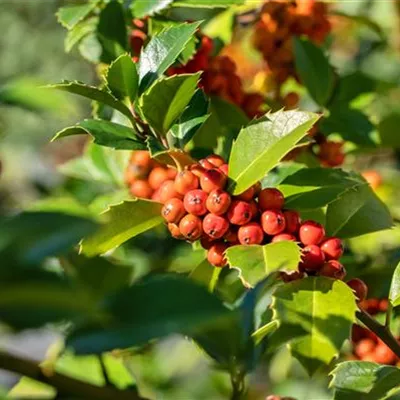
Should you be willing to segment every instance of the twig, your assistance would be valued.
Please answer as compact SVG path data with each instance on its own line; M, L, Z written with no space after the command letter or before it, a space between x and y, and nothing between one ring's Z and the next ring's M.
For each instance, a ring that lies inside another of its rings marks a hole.
M391 321L392 313L393 308L391 303L389 301L388 307L386 313L385 325L386 329L390 331L390 325Z

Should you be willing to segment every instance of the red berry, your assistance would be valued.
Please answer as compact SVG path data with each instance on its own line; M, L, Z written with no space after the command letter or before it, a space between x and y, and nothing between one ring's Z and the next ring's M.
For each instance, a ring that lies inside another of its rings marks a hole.
M200 238L203 232L202 227L202 223L201 219L196 216L189 214L184 217L181 220L179 224L179 228L182 235L186 238L192 241L194 241Z
M386 312L388 308L389 303L388 299L382 299L379 301L379 305L378 307L380 312Z
M286 223L286 231L290 233L297 233L300 227L300 223L301 221L299 213L296 211L290 210L286 210L288 211L284 211L284 215Z
M211 248L211 246L215 244L215 240L210 237L206 235L203 235L200 240L200 241L202 248L206 249L207 250Z
M243 225L247 223L251 220L252 216L252 210L250 204L246 202L239 200L233 200L228 210L227 215L229 222L235 225Z
M211 192L207 197L206 206L209 212L217 215L221 215L225 213L229 208L231 203L231 199L230 195L226 192L220 189L216 189Z
M177 174L176 178L175 179L175 186L174 186L176 191L181 194L184 195L189 191L197 189L199 186L199 181L198 177L188 170L184 170Z
M174 185L174 181L170 180L167 180L162 184L158 190L159 192L159 196L160 202L164 203L170 199L173 198L177 198L182 199L182 195L178 193L175 189Z
M144 180L137 180L132 183L130 187L130 191L133 196L148 199L150 199L153 193L153 190L148 183L148 181Z
M167 171L168 179L173 180L176 178L177 174L177 170L173 168L167 168Z
M309 220L302 223L299 230L299 237L301 242L305 245L316 245L321 242L325 235L325 231L324 227L320 224L314 221Z
M206 160L210 163L215 167L221 167L225 162L225 161L221 156L214 154L207 157L206 156Z
M130 167L131 165L135 176L138 178L142 178L146 177L153 165L153 161L152 160L149 152L147 151L142 150L140 151L134 151L131 156L130 161Z
M229 169L229 165L228 164L224 164L220 166L219 169L222 172L227 176L228 176Z
M237 198L237 199L249 202L252 200L255 194L255 190L253 186L251 187L239 195L235 197Z
M227 261L224 255L225 252L228 247L228 245L222 242L219 242L215 244L208 250L207 257L208 261L213 265L217 267L224 267L227 263Z
M203 231L213 239L218 239L223 237L229 228L229 223L227 219L221 216L216 215L212 214L207 214L203 221Z
M186 214L185 209L183 203L180 199L176 198L173 198L165 202L161 212L163 217L167 222L172 223L178 223L183 217Z
M360 359L363 359L367 354L372 353L376 346L376 343L371 339L367 338L361 340L355 345L354 352Z
M302 263L305 270L314 271L319 270L322 266L325 260L325 258L324 254L320 248L318 246L314 245L309 245L304 248L302 254Z
M251 215L252 215L251 219L253 219L257 218L259 213L258 204L253 200L252 199L249 203L251 210Z
M263 242L264 236L263 230L259 224L255 222L251 222L247 224L240 227L238 231L238 236L239 242L243 245L247 245L260 244Z
M199 164L205 169L207 170L212 169L216 168L215 167L213 164L206 159L201 159L200 161L199 159Z
M189 169L193 174L199 178L203 175L206 170L206 169L199 164L194 164L190 166Z
M211 191L224 188L227 180L227 177L222 172L217 169L208 169L200 178L200 185L203 190L208 193L212 192Z
M366 286L365 282L360 279L356 278L355 278L348 281L347 284L355 293L355 294L358 299L358 301L362 301L367 297L368 289L367 284Z
M265 233L273 236L277 235L281 233L285 230L286 225L285 220L283 213L277 210L269 210L264 212L261 216L261 221L262 227Z
M375 362L383 364L390 365L395 364L397 357L387 345L383 342L379 342L374 351L374 356Z
M192 190L186 193L184 197L184 202L183 200L185 210L189 213L198 216L204 215L208 212L206 206L207 194L203 190L198 189Z
M282 193L277 189L273 188L267 188L262 190L259 194L258 199L259 206L262 211L273 209L274 209L278 210L282 208L284 204L284 197Z
M169 179L167 170L165 168L159 167L155 167L150 173L148 177L148 181L151 188L154 190L158 189L161 185L164 182Z
M226 233L223 238L232 245L236 245L240 243L238 237L238 232L235 228L234 230L232 224Z
M277 235L276 235L272 238L271 242L274 243L284 241L295 241L297 240L296 237L290 234L286 233L282 233Z
M341 280L343 280L346 274L346 272L344 266L339 262L335 260L330 260L326 262L325 262L321 269L320 269L318 273L319 275L333 278Z
M326 239L321 243L320 247L325 254L327 260L337 260L342 256L343 252L343 245L341 240L335 237L330 238Z
M177 239L184 239L184 237L182 234L178 225L174 223L169 223L168 226L168 228L171 234L171 236Z

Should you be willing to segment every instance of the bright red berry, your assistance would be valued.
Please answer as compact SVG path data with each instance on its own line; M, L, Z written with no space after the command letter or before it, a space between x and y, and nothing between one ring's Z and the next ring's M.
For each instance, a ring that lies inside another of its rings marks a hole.
M201 219L196 216L189 214L184 217L180 220L179 227L180 231L183 236L191 241L193 241L198 240L201 236L203 232Z
M164 182L169 179L167 169L160 167L155 167L150 173L148 177L148 182L151 188L154 190L158 189L161 185Z
M286 210L288 211L284 211L284 215L286 223L286 231L289 233L297 233L300 227L300 223L301 221L300 216L298 212L293 210Z
M251 222L247 224L240 227L238 231L238 237L239 241L242 245L246 245L261 244L263 241L264 237L264 233L261 227L258 223L254 222Z
M343 280L346 275L346 272L344 266L339 262L335 260L330 260L326 262L325 262L321 269L320 269L318 273L319 275L334 278L336 279Z
M168 226L168 228L171 234L171 236L177 239L181 239L180 240L184 239L184 237L182 234L178 225L174 223L169 223Z
M206 206L209 212L217 215L221 215L225 213L229 209L231 202L231 196L226 192L220 189L216 189L211 192L207 197Z
M229 165L228 164L224 164L220 166L219 169L222 172L227 176L228 176L229 169Z
M189 191L185 194L183 202L185 210L189 213L198 216L205 215L207 212L206 204L207 198L207 193L199 189Z
M203 231L209 236L214 239L218 239L223 237L229 228L229 223L227 219L221 216L216 215L212 214L207 214L203 221Z
M212 169L216 168L215 167L211 162L206 159L201 159L200 161L199 159L199 164L205 169L207 170Z
M153 193L153 190L148 183L148 181L144 180L136 180L131 184L130 189L130 191L133 196L141 198L150 199Z
M162 184L158 190L159 200L160 202L164 203L168 200L172 198L177 198L182 199L182 195L176 191L174 185L174 181L170 180L167 180Z
M242 193L240 195L236 196L237 199L249 202L252 200L255 194L255 190L253 186L252 186Z
M266 233L273 236L277 235L281 233L285 230L286 225L285 220L283 213L277 210L269 210L264 212L261 216L261 224L264 231Z
M181 194L184 195L189 191L197 189L199 186L199 178L190 171L188 170L184 170L177 174L176 178L175 179L175 186L174 186L176 191Z
M224 267L227 263L227 261L224 255L225 252L228 247L228 245L222 242L218 242L212 246L211 247L208 251L207 256L208 261L213 265L217 267Z
M208 193L212 192L211 191L224 188L227 180L227 177L222 172L217 169L208 169L200 178L200 185L203 190Z
M260 207L262 211L273 209L274 209L278 210L282 208L284 204L284 197L282 193L277 189L273 188L267 188L260 191L258 198L259 207Z
M368 290L368 288L364 281L361 280L361 279L355 278L346 282L349 287L354 291L357 298L358 298L358 302L360 302L364 300L367 296Z
M250 204L246 202L239 200L233 200L228 210L227 215L229 222L235 225L243 225L247 223L251 220L252 216L252 210Z
M210 163L215 167L221 167L225 162L225 160L220 156L215 154L209 155L211 156L206 157L206 160Z
M302 223L299 230L299 237L301 242L305 245L316 245L321 242L325 235L325 231L324 227L320 224L314 221L309 220Z
M180 199L176 198L173 198L165 202L161 212L162 215L165 220L170 223L178 223L183 217L186 213L183 203Z
M335 237L330 238L326 239L320 245L321 249L325 254L327 260L338 260L343 254L344 248L343 250L343 245L341 240Z
M322 266L325 260L325 258L324 254L320 248L316 245L309 245L304 248L302 252L302 263L305 270L311 271L315 271L319 270Z
M275 235L270 242L275 243L283 241L295 241L297 240L295 236L287 233L282 233L277 235Z

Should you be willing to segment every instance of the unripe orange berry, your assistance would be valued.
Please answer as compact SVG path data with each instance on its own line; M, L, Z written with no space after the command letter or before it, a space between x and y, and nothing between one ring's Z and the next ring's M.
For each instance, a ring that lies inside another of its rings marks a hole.
M183 217L186 213L183 203L180 199L176 198L173 198L165 202L161 212L164 219L168 222L177 224Z
M198 189L199 185L199 181L198 177L188 170L184 170L177 174L176 178L175 179L175 190L179 193L183 195L192 190Z
M302 252L302 264L305 270L310 271L316 271L320 269L323 265L325 260L325 258L324 254L318 246L314 245L309 245L304 248Z
M206 159L203 159L199 160L199 163L205 170L214 169L215 167L211 162Z
M240 195L236 196L237 199L249 202L252 200L255 194L255 190L254 186L252 186L242 193Z
M228 176L229 169L229 165L228 164L224 164L220 166L219 169L222 172L227 176Z
M172 198L177 198L182 199L182 195L177 192L176 191L174 187L174 181L170 180L167 180L162 184L158 190L159 194L159 202L164 203L168 200Z
M228 210L227 215L229 222L235 225L242 225L246 224L251 221L252 215L252 209L249 203L239 200L233 200Z
M132 195L137 197L146 199L150 199L153 193L153 190L148 183L148 181L144 180L137 180L132 183L130 187L130 191Z
M171 236L175 238L180 240L184 239L184 236L182 234L178 225L174 223L168 223L168 228L171 234Z
M148 177L148 181L151 188L154 190L158 189L161 185L163 183L167 180L168 180L168 173L166 169L161 167L160 167L153 168Z
M218 167L222 166L225 162L225 160L220 156L215 154L209 155L211 156L206 157L206 160L213 165L213 166L218 168Z
M343 244L341 240L335 237L330 238L326 239L320 244L321 249L325 254L327 260L338 260L343 254L344 249L343 248Z
M228 247L228 245L222 242L219 242L215 244L208 250L207 257L207 258L210 264L214 265L216 267L223 267L228 264L224 254L226 250Z
M223 237L229 228L229 223L227 219L221 216L216 215L212 214L207 214L203 221L203 231L209 236L214 239L218 239Z
M361 280L361 279L355 278L346 282L349 287L354 291L357 298L358 298L358 302L360 302L364 300L367 296L368 290L368 288L364 281Z
M211 191L224 188L226 184L227 178L222 172L217 169L208 169L200 178L200 185L201 187L205 192L210 193Z
M264 212L261 216L261 221L262 227L265 233L273 236L277 235L281 233L285 230L286 225L285 220L283 213L277 210L269 210Z
M206 205L208 211L214 214L220 215L224 214L228 210L231 203L231 199L230 195L226 192L220 189L216 189L211 192L210 193L207 198Z
M189 213L197 216L206 215L207 211L206 203L208 195L203 190L197 189L196 190L192 190L186 193L184 197L184 202L183 200L185 210Z
M203 232L201 219L191 214L189 214L184 217L181 220L179 224L179 228L182 235L189 240L192 241L198 240L201 236Z
M293 210L288 210L283 213L285 218L286 226L286 231L290 233L297 233L300 227L301 220L298 212Z
M247 224L240 227L238 231L238 237L239 241L242 245L246 245L261 244L263 241L264 237L264 233L261 227L258 223L254 222L251 222Z
M314 221L309 220L302 223L299 230L299 237L301 242L305 245L317 245L322 241L325 236L325 231L324 227L320 224Z
M172 180L176 180L175 179L177 175L177 170L173 168L167 168L167 171L168 179Z
M324 276L334 278L336 279L343 280L346 275L346 272L344 266L339 262L335 260L330 260L326 262L325 262L321 269L320 269L318 273L320 276Z
M259 206L262 211L269 210L273 209L278 210L282 208L284 204L284 197L282 193L277 189L273 188L267 188L260 191L258 199Z
M271 242L274 243L280 242L283 241L295 241L297 240L295 236L291 234L286 233L283 233L276 235L272 238Z

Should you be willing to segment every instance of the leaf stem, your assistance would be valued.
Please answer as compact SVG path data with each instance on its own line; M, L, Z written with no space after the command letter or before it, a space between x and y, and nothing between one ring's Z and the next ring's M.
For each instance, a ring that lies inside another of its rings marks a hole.
M374 319L366 312L362 310L356 312L357 318L369 329L379 337L399 358L400 356L400 344L396 339L391 332L389 328L381 324Z
M101 387L66 376L56 372L46 375L38 364L31 360L26 359L1 351L0 352L0 368L12 372L23 375L30 378L54 387L61 394L65 396L75 398L98 399L112 400L116 399L121 400L146 400L139 396L135 390L120 390L114 387L106 386Z
M385 326L387 330L390 330L390 325L391 321L392 313L393 308L391 303L389 301L388 307L386 313Z
M235 369L231 371L231 377L232 391L231 400L241 400L244 393L245 388L244 377L244 373Z

